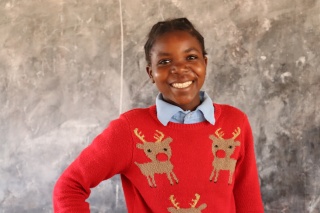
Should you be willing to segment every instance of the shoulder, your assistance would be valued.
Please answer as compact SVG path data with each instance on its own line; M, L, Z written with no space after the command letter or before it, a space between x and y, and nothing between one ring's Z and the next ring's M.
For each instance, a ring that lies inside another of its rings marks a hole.
M118 136L125 137L130 137L132 129L134 128L135 124L139 123L143 123L146 119L147 114L151 114L149 112L149 108L135 108L122 113L116 118L110 121L109 123L103 131L101 135L111 137L115 136L120 137Z

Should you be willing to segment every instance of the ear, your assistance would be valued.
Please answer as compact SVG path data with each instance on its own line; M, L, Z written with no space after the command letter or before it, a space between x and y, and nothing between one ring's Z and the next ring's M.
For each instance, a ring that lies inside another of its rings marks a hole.
M161 142L164 143L165 143L169 145L172 141L172 139L173 138L170 137L166 138L166 139Z
M153 75L151 65L149 65L146 67L146 71L148 75L152 82L153 83L155 83L154 78L153 80Z
M206 208L207 206L207 204L203 203L205 204L201 204L198 208L198 210L202 210Z
M242 144L238 141L236 141L234 142L235 146L240 146Z
M213 141L215 141L216 137L213 135L209 135L209 138Z
M207 56L204 56L205 65L207 66L208 60Z
M138 143L137 145L136 143L136 147L140 149L144 149L143 144Z
M173 213L177 211L174 207L170 207L166 209L171 213Z

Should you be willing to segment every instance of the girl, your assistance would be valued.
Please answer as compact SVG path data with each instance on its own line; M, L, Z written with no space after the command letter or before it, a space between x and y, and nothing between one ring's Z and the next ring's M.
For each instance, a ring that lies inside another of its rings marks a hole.
M186 18L179 18L155 24L149 34L145 47L145 54L147 62L147 72L151 80L159 90L159 94L156 99L156 105L141 109L134 109L123 114L117 119L111 122L107 128L98 136L94 140L64 172L55 185L53 201L55 212L89 212L89 204L84 201L90 196L90 188L97 186L100 182L109 178L116 174L121 174L122 184L129 213L162 213L166 212L177 213L215 213L263 213L263 208L259 185L254 152L254 146L251 129L246 115L236 108L226 105L214 104L206 93L200 90L205 80L207 61L203 37Z

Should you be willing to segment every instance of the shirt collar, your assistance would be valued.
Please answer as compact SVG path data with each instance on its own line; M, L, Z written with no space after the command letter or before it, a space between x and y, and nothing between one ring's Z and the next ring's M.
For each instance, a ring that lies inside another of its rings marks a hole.
M213 125L215 124L214 111L213 103L211 99L206 92L201 91L201 92L199 93L203 95L203 99L202 103L198 106L196 110L200 110L203 114L206 120L212 124Z
M177 106L171 104L163 100L162 94L160 92L156 98L156 102L157 116L159 121L165 126L166 126L173 116L180 111L184 113L184 110ZM213 125L215 122L214 113L214 109L213 104L211 99L206 92L202 91L200 91L200 97L202 101L202 103L197 107L195 111L200 110L203 114L205 119Z
M156 98L156 102L157 116L159 121L165 126L166 126L171 119L177 112L182 111L183 111L180 107L173 105L163 100L162 94L160 92Z

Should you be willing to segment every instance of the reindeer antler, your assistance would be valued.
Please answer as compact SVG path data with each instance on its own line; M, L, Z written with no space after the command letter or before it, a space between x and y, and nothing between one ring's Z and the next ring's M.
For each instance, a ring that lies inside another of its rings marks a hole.
M233 139L234 139L238 136L239 136L241 131L239 127L238 126L232 134L233 134L232 140Z
M215 133L218 137L219 139L223 139L223 137L224 133L222 132L219 133L219 131L222 129L220 128L216 130Z
M170 198L170 200L173 205L176 209L180 209L179 204L181 203L176 202L176 198L175 200L174 195L171 195Z
M148 142L144 139L144 135L141 134L141 132L138 132L138 128L135 128L134 131L135 135L143 142L145 143Z
M190 203L190 206L194 208L194 206L195 208L200 198L200 195L199 194L195 194L195 197L197 198L193 199L192 198L192 203Z
M160 134L158 136L155 132L154 137L156 140L156 142L161 142L164 136L164 135L161 131L157 130L155 131Z

